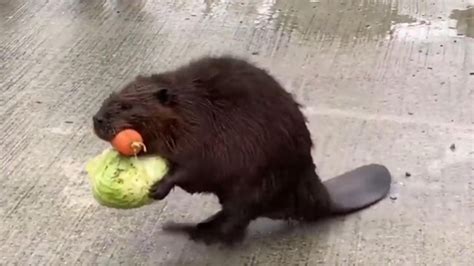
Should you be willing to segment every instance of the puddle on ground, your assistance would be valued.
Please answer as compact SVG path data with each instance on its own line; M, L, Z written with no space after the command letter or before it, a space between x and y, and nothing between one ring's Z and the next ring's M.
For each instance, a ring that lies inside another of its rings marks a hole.
M395 23L392 27L390 38L407 41L416 41L423 42L429 39L432 41L438 39L443 39L447 37L474 37L474 7L470 7L470 8L463 10L456 9L452 11L448 19L421 20L409 23Z
M442 20L430 21L421 20L416 22L410 23L404 23L394 24L391 31L389 38L403 41L407 41L424 42L428 40L443 39L447 37L458 37L457 31L450 26L450 21L446 20Z
M229 18L235 15L243 17L242 24L255 30L269 31L267 30L280 31L290 34L299 34L305 39L330 39L337 38L343 41L356 39L367 40L385 38L390 31L393 23L407 23L416 21L409 16L399 14L398 1L366 0L354 0L350 1L344 0L302 0L298 1L280 0L264 0L247 2L222 0L202 0L203 6L201 10L203 16L209 19L217 19L221 17Z
M459 36L464 36L472 38L474 38L474 7L470 7L470 8L463 10L454 9L449 17L456 20L456 25L455 27Z
M256 26L264 25L272 21L276 29L283 29L291 31L297 30L307 38L314 36L318 36L326 38L332 38L337 37L343 40L363 39L367 40L384 38L390 31L393 23L408 23L416 21L409 16L398 14L398 4L384 1L370 0L357 0L348 2L344 0L330 1L318 1L316 0L308 1L264 0L257 9L258 15L255 21Z

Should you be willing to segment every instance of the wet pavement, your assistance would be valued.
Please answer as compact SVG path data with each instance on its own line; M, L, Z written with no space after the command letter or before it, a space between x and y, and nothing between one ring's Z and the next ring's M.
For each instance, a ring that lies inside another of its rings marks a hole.
M474 256L474 2L470 0L421 0L417 1L335 0L184 1L87 1L83 0L49 1L0 0L0 129L2 133L0 147L0 265L116 264L133 265L473 265ZM105 96L139 74L167 70L200 55L230 53L245 57L268 69L304 105L316 146L314 158L324 179L366 163L376 162L386 164L393 174L394 182L390 197L365 211L311 226L298 226L275 221L259 220L252 224L248 238L241 246L229 249L192 243L184 237L163 232L160 228L165 221L198 221L213 213L217 207L215 199L207 196L191 196L177 189L165 201L137 210L121 211L102 208L92 200L84 169L84 162L107 146L92 135L90 124L91 116Z

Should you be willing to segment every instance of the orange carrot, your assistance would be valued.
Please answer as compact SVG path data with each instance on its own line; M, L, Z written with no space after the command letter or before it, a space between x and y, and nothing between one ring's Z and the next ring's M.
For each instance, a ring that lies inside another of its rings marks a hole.
M136 155L142 150L146 152L146 148L143 142L143 139L139 132L132 129L125 129L117 134L111 142L112 146L121 154L127 156L131 156Z

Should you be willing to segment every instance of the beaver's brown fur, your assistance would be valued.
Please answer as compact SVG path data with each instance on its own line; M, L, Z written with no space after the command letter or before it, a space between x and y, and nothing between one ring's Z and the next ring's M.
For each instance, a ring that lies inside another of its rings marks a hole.
M223 209L208 220L197 225L191 233L193 238L208 242L217 241L233 242L242 238L249 222L258 217L307 220L312 220L328 212L329 197L317 174L311 155L312 141L299 105L272 76L265 71L244 60L229 56L216 57L205 57L172 71L145 77L141 76L107 99L94 117L95 132L102 139L110 141L115 133L125 128L133 128L141 133L149 153L163 156L170 162L171 170L165 178L151 189L150 194L155 199L164 199L175 185L190 193L213 193L218 197Z

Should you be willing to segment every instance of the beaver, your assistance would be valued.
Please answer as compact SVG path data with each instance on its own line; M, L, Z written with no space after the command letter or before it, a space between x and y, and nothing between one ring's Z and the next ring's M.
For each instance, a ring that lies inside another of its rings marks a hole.
M170 169L163 179L152 186L150 196L157 200L163 200L176 185L189 193L209 193L216 196L222 209L209 218L188 229L191 239L208 243L217 242L234 243L243 239L247 228L251 221L260 217L313 221L332 212L335 208L328 191L318 175L311 153L313 145L306 118L301 111L301 104L267 71L244 59L229 55L219 56L206 56L194 60L173 70L151 75L140 75L104 100L100 108L93 117L93 125L96 136L106 141L111 141L115 133L127 128L132 128L140 132L147 148L146 154L156 154L169 161ZM344 207L342 213L351 208Z

